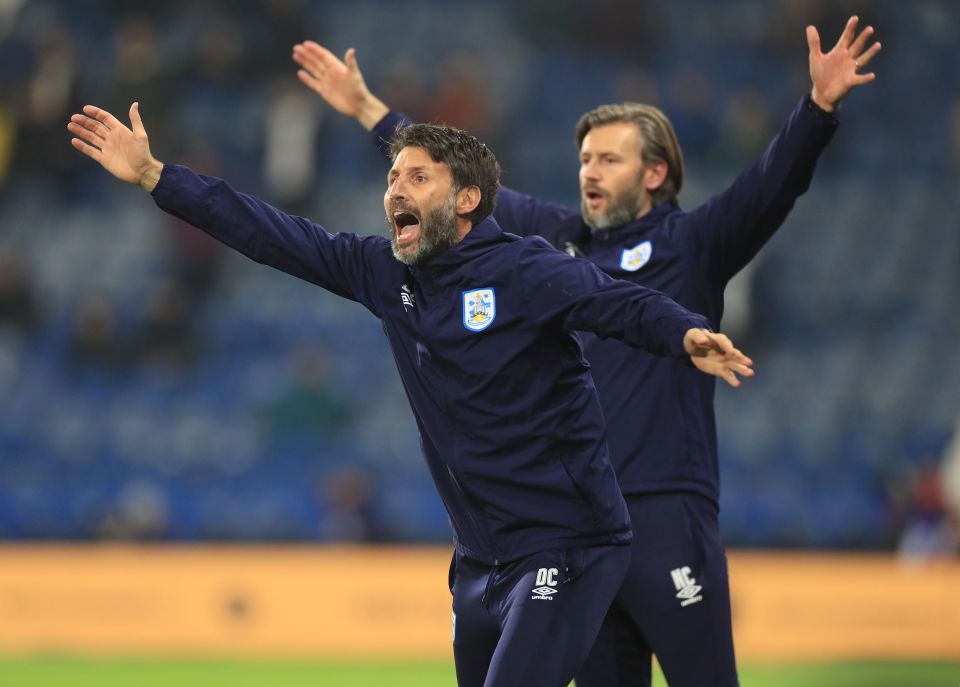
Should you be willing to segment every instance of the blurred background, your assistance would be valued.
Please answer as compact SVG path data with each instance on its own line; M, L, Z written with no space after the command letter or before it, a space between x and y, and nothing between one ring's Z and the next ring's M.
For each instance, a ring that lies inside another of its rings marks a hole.
M40 542L448 543L449 525L420 456L414 422L379 325L363 308L234 254L154 207L148 196L116 181L71 148L65 122L85 103L100 104L126 121L130 102L138 99L154 153L161 161L185 163L336 231L384 232L381 199L387 167L360 126L331 111L296 80L291 45L310 37L339 53L355 46L369 86L389 104L417 119L465 127L493 146L504 169L504 184L553 200L578 204L574 125L581 113L605 101L640 100L658 105L672 118L685 154L688 173L680 204L691 210L755 161L809 85L804 27L817 25L825 47L833 46L850 14L875 27L884 49L870 66L877 82L855 90L843 105L841 127L819 164L814 183L776 237L729 289L724 329L756 360L757 376L736 393L718 386L724 536L731 549L860 551L917 563L955 555L960 545L960 307L960 5L952 0L669 0L516 1L252 0L138 2L119 0L0 0L0 541L0 572L17 569L11 546ZM25 617L38 617L27 592L0 599L12 632L0 649L14 647ZM250 597L232 581L222 603L224 618L250 618ZM959 577L953 567L925 608L942 619ZM929 656L960 655L957 639L917 634ZM758 577L779 600L788 566ZM81 569L72 557L50 570ZM38 574L28 561L21 582ZM367 600L374 581L356 593Z
M65 122L85 103L97 103L126 120L130 101L137 99L158 158L185 163L337 231L385 232L380 200L386 166L359 125L336 114L298 83L290 54L293 43L312 37L340 54L354 45L371 89L414 118L464 127L494 146L510 186L570 205L578 203L573 127L580 114L600 103L633 99L660 105L675 123L689 170L680 203L690 210L758 157L809 84L804 26L818 25L825 46L833 46L849 14L875 26L884 48L872 65L877 81L852 93L842 107L842 126L820 162L812 188L771 243L729 291L725 328L757 361L758 376L740 392L718 391L725 537L730 546L944 551L958 547L956 515L943 495L945 455L960 411L960 204L960 6L949 0L868 0L503 2L246 0L195 2L2 0L0 9L0 538L11 540L168 540L449 541L447 520L419 455L415 426L379 325L363 308L237 256L154 207L148 197L116 181L70 147Z

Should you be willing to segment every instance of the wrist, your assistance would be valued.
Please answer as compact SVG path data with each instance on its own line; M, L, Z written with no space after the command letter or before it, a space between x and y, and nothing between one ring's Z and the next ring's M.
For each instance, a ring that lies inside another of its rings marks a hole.
M815 87L811 91L808 103L816 114L833 114L839 106L839 102L829 102L821 95Z
M378 122L389 113L389 108L375 96L371 95L363 101L358 111L357 120L367 131L371 131Z
M139 185L148 193L152 193L159 180L163 170L163 163L155 159L151 159L146 168L141 174Z

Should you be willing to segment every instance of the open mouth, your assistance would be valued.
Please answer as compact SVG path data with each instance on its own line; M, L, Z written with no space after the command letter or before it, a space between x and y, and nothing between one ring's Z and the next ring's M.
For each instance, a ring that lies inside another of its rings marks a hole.
M604 200L605 196L601 191L594 189L589 189L584 191L584 196L588 206L592 208L597 206L600 202Z
M405 245L417 240L420 234L420 219L414 213L405 211L396 211L393 215L395 229L398 245Z

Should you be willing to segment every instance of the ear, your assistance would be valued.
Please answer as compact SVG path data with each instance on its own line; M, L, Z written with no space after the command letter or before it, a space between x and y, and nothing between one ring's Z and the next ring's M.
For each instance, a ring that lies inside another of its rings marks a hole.
M464 216L469 214L475 210L479 204L481 199L481 192L478 186L473 185L462 188L458 191L456 199L456 211L457 215Z
M643 181L644 187L648 192L652 192L658 189L663 183L669 171L669 166L666 161L658 159L646 166L643 175Z

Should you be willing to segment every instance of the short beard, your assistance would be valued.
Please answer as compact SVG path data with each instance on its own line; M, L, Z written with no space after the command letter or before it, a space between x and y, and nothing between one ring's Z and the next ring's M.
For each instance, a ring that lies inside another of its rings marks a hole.
M387 220L391 227L391 240L393 255L399 261L409 266L416 266L436 256L450 248L457 243L459 233L457 224L456 205L456 192L452 190L450 195L444 204L429 211L426 216L421 218L421 231L419 241L413 251L401 253L398 247L396 233L394 226L390 219Z
M587 225L596 230L605 230L622 226L627 224L636 218L644 204L643 189L639 184L622 192L619 196L611 198L607 210L595 219L590 219L586 200L582 193L581 206L581 213L583 220Z

